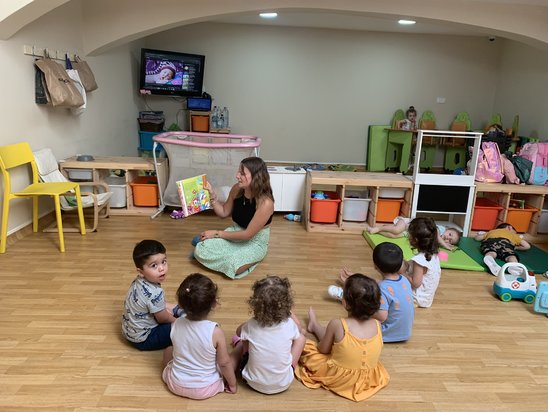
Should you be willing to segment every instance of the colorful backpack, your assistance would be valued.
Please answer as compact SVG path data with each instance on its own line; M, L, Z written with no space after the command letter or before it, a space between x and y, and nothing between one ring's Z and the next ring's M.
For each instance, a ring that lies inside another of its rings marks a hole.
M494 142L482 142L478 155L478 159L475 177L476 181L487 183L489 182L496 183L500 183L504 177L503 165L498 145Z
M548 142L536 142L534 143L527 143L520 149L519 156L520 156L531 161L532 165L531 174L527 183L535 185L545 185L548 180Z

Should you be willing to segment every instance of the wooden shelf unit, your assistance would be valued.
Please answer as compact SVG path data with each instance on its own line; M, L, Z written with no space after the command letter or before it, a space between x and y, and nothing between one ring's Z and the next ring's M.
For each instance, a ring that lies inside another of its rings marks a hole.
M361 233L368 225L375 225L377 213L379 188L397 188L406 189L400 214L404 216L410 216L413 183L409 178L402 175L377 172L353 172L319 171L308 170L306 176L303 205L303 220L306 230L309 231ZM316 223L310 221L310 198L313 190L326 190L326 187L333 187L342 201L339 205L336 223ZM368 187L370 200L366 222L358 222L346 221L342 220L345 194L347 188Z
M526 204L540 210L533 214L526 236L528 240L544 242L548 241L548 234L540 234L537 232L545 198L548 198L548 187L543 186L527 185L502 184L498 183L478 183L476 185L476 191L474 201L479 197L484 197L493 201L504 208L497 215L497 225L506 221L510 202L511 199L524 199Z
M104 182L109 175L111 170L121 170L125 172L126 197L127 203L125 208L111 208L110 215L152 215L157 211L157 207L140 207L134 206L132 190L130 183L138 176L140 171L156 171L160 187L164 187L167 181L168 171L168 164L167 159L163 158L157 159L157 167L155 167L153 158L133 157L115 157L109 156L105 157L95 156L94 161L77 161L75 156L58 162L62 173L67 174L67 169L82 169L91 170L91 177L90 181L99 182Z

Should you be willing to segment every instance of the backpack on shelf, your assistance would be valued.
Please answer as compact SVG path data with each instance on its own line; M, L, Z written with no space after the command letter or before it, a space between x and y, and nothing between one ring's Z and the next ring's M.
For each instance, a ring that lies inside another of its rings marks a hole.
M493 142L497 143L500 152L503 153L507 151L511 145L512 141L512 135L507 135L500 124L491 124L488 128L482 137L482 142Z
M529 160L532 162L531 174L527 183L535 185L545 185L548 180L548 142L536 142L532 143L527 143L520 149L519 156Z
M476 181L487 183L500 183L504 177L503 165L498 145L494 142L482 142L478 155L478 159L475 177Z

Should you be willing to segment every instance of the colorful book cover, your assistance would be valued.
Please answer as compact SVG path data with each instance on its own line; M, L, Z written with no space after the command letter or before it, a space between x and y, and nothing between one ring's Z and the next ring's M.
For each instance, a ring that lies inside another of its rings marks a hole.
M181 180L176 182L177 184L179 196L181 200L183 214L186 217L200 212L212 208L209 193L204 187L208 181L205 174Z

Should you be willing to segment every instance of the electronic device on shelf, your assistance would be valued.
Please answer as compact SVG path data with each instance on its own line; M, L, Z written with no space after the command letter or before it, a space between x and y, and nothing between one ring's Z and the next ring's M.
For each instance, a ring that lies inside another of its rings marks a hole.
M141 93L146 94L150 94L180 96L201 96L203 87L205 56L201 55L170 51L147 49L142 48L141 53L140 78L140 85Z

